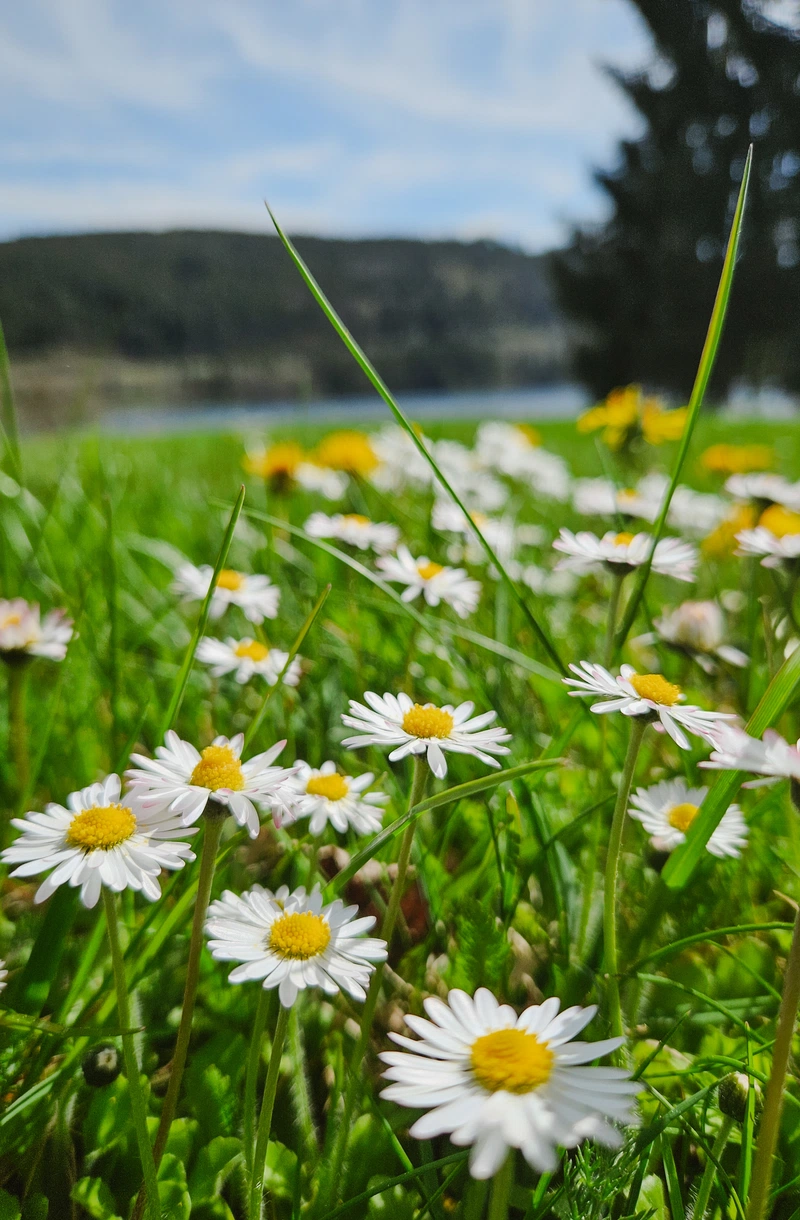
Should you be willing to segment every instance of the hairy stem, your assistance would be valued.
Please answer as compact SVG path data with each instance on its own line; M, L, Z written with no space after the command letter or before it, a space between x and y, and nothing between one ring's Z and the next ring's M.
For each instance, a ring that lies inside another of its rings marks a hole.
M291 1010L280 1005L274 1034L258 1125L252 1173L250 1179L248 1216L250 1220L261 1220L262 1213L263 1187L272 1116L277 1088L281 1058Z
M703 1220L707 1209L718 1163L723 1153L735 1121L732 1117L725 1116L718 1134L714 1142L711 1155L707 1162L692 1211L692 1220Z
M244 1109L243 1126L245 1159L248 1181L252 1174L255 1139L255 1120L257 1081L261 1055L261 1045L273 992L261 987L251 1038L247 1062L243 1105Z
M514 1156L513 1151L509 1151L504 1163L498 1171L493 1180L489 1205L488 1220L508 1220L511 1189L513 1185L514 1173Z

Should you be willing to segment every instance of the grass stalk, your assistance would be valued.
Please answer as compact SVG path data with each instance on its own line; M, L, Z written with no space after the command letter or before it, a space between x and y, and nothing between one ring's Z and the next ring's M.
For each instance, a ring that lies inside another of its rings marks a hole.
M130 1000L126 980L124 958L120 941L118 915L118 898L104 886L102 891L114 976L123 1052L131 1102L131 1109L144 1179L143 1198L149 1220L160 1220L161 1212L158 1193L157 1172L148 1134L146 1104L141 1082L131 1026Z
M245 1085L243 1105L243 1137L247 1180L251 1181L255 1143L255 1129L256 1099L258 1074L261 1058L261 1047L273 992L262 987L260 991L251 1037L246 1068Z
M514 1177L514 1154L512 1149L508 1154L503 1164L495 1176L492 1184L488 1214L488 1220L508 1220L510 1200Z
M291 1011L280 1004L272 1044L270 1058L258 1123L252 1173L249 1185L249 1195L248 1216L249 1220L261 1220L263 1197L263 1187L272 1117L283 1049Z
M691 1212L692 1220L703 1220L707 1209L718 1165L728 1141L735 1121L732 1117L724 1116L720 1129L714 1142L710 1156L707 1161L696 1198Z

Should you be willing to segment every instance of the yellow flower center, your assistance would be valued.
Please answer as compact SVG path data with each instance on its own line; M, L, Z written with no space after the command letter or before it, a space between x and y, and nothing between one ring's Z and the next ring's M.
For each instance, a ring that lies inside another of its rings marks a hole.
M404 714L402 725L404 731L413 736L426 739L433 738L443 739L450 736L454 724L452 715L448 712L436 707L424 707L415 703L412 708Z
M4 627L19 625L22 620L20 613L11 613L0 620L0 628L6 628Z
M269 949L282 958L298 960L307 960L324 952L330 942L331 934L329 925L322 916L307 912L284 914L275 921L270 931L268 945Z
M684 834L688 830L695 818L698 812L699 806L689 803L682 803L673 807L668 811L667 818L670 825Z
M633 674L629 680L631 685L640 697L667 706L674 706L679 700L682 693L680 687L667 681L661 674L649 674L641 675Z
M617 534L614 539L615 546L628 546L633 541L634 537L633 533L623 531Z
M308 778L306 790L307 794L321 796L332 801L342 800L349 792L349 787L346 778L336 773Z
M554 1060L553 1052L533 1034L516 1029L506 1029L492 1032L480 1037L473 1043L471 1051L471 1064L475 1078L482 1087L492 1092L502 1090L517 1094L523 1094L535 1090L548 1080L552 1071Z
M240 589L244 583L245 577L240 573L234 570L226 569L222 569L219 574L217 581L217 587L231 591L236 591Z
M117 804L113 804L105 807L93 807L77 814L70 823L66 835L67 842L70 846L79 848L86 853L97 849L106 850L116 847L127 840L135 833L137 826L136 818L130 808Z
M346 514L343 518L344 521L357 525L362 526L368 525L370 523L369 518L361 514Z
M773 504L764 511L760 517L759 524L767 529L777 538L800 534L800 514L789 510L777 504Z
M189 780L190 784L215 791L219 789L228 789L234 791L244 790L245 782L240 762L227 745L220 746L212 745L204 749L200 760L195 767Z
M255 662L259 662L265 660L269 654L269 648L260 642L249 639L244 639L236 645L234 651L236 656L242 658L248 658Z
M424 564L417 564L420 577L424 580L429 580L441 573L444 570L443 565L430 561Z
M541 445L541 434L532 426L528 424L516 424L517 429L533 447Z

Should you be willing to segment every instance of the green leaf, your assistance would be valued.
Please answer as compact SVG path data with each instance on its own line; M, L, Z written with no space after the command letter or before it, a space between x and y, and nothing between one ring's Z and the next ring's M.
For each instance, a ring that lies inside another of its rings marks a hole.
M38 1014L44 1005L59 967L66 943L79 906L78 891L63 885L49 901L46 912L27 962L20 974L9 989L8 1001L17 1011L28 1014Z
M689 829L685 842L673 852L661 875L662 882L671 889L678 890L686 886L703 856L707 843L736 794L744 777L743 772L721 772L703 801L697 815ZM793 696L800 680L800 649L796 649L785 661L770 683L746 726L747 733L758 738L780 718Z
M664 1187L660 1178L653 1173L644 1178L636 1204L637 1214L641 1208L650 1214L653 1220L670 1220L664 1196Z
M38 1192L30 1195L24 1200L22 1207L22 1220L47 1220L49 1209L49 1199L43 1194Z
M653 545L648 560L638 571L635 584L615 639L615 654L621 649L635 620L649 577L656 543L662 536L673 495L679 480L715 361L722 334L731 291L740 239L752 163L753 149L751 145L748 151L724 261L715 301L688 406L688 414L668 491L652 533Z
M115 1208L115 1201L109 1187L101 1178L93 1177L84 1177L74 1185L69 1197L80 1206L94 1220L120 1220Z
M567 670L547 632L531 611L528 602L510 576L446 477L366 355L348 331L288 236L283 231L275 216L267 204L268 211L279 237L315 300L354 359L433 471L439 483L471 522L475 535L490 561L499 572L503 581L519 605L540 642L561 673L566 674Z
M279 1141L271 1140L268 1149L264 1182L265 1191L281 1199L292 1199L297 1169L297 1155Z
M212 1200L218 1197L228 1177L240 1160L242 1153L241 1141L235 1137L218 1136L201 1149L189 1180L189 1189L193 1205Z

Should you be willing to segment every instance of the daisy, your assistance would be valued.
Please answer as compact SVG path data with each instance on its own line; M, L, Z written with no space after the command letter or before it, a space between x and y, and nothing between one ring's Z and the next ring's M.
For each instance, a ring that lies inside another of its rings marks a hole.
M559 561L557 568L583 573L604 565L608 570L623 574L643 565L652 551L652 537L646 533L608 532L601 538L587 530L576 533L562 527L552 546L567 557ZM656 543L651 571L690 583L696 579L694 570L697 562L697 551L690 544L675 538L665 538Z
M682 777L659 782L648 788L639 788L631 798L628 812L631 817L641 822L651 837L651 841L656 850L670 852L685 841L686 833L693 822L708 791L706 787L690 788ZM718 857L738 857L747 839L747 827L740 807L735 804L729 807L706 845L709 852Z
M292 785L298 796L298 818L310 816L309 830L312 835L320 835L329 823L342 834L351 827L358 834L375 833L380 830L383 815L382 806L388 802L389 795L381 793L364 793L374 780L374 773L368 772L356 778L338 773L334 762L328 760L318 770L301 761L295 764Z
M772 504L761 514L757 527L750 529L745 529L736 534L738 547L736 554L762 556L761 565L770 568L780 567L781 563L794 561L800 557L800 513L788 509L778 504Z
M442 601L451 606L461 618L465 618L477 608L481 592L481 583L469 578L465 569L444 566L429 560L426 555L415 560L406 546L401 544L398 548L396 556L382 556L376 561L376 565L390 582L405 584L405 588L401 596L404 602L413 601L421 592L428 606L435 607Z
M713 673L717 669L715 658L737 667L745 667L749 660L747 653L724 643L725 627L722 611L715 601L696 601L688 600L673 610L665 612L654 624L658 638L677 650L687 653L708 673ZM654 637L645 637L651 642Z
M335 539L362 550L371 549L379 553L383 553L392 550L399 541L400 531L395 525L387 523L375 523L365 516L358 514L337 514L329 516L322 512L315 512L307 520L304 527L306 533L315 538Z
M233 672L238 683L245 684L255 675L263 677L270 686L275 685L289 658L289 654L248 637L238 640L229 636L224 642L211 637L204 637L199 643L196 654L198 660L210 666L212 675L218 677ZM300 682L302 657L295 656L283 677L284 685L296 687Z
M406 431L398 425L389 424L371 435L370 439L373 450L380 462L371 477L371 482L379 489L388 492L400 492L408 485L420 490L430 487L434 476L430 466ZM430 443L416 426L418 435L428 448Z
M524 534L525 527L517 528L510 517L491 518L477 511L467 515L452 500L436 500L432 512L432 523L434 528L441 531L460 534L467 540L466 550L456 547L454 552L471 563L485 563L489 557L477 539L474 527L478 528L498 559L505 565L512 561L518 548L530 535ZM545 535L537 527L527 527L534 531L532 536L540 543Z
M475 509L487 513L501 509L508 499L508 489L503 483L485 470L472 452L456 441L440 440L433 447L436 461L451 486L470 510Z
M73 633L73 624L63 610L52 610L42 620L39 605L26 602L22 597L10 600L0 599L0 654L3 660L11 663L15 658L42 657L56 661L63 660Z
M568 499L571 479L568 467L562 458L541 448L539 434L529 426L499 422L486 422L479 427L476 438L475 455L479 463L492 468L507 476L529 484L533 492L540 496L563 501Z
M504 755L511 752L503 743L511 739L511 734L499 726L487 728L496 719L496 712L490 711L472 718L474 703L466 702L456 707L415 704L407 694L401 693L396 696L388 692L382 697L373 692L366 692L364 697L369 707L350 699L350 714L342 714L342 721L347 726L359 730L358 735L345 739L342 744L348 748L375 745L394 747L388 757L392 762L413 754L426 754L428 764L436 778L443 778L447 772L446 751L474 756L488 765L496 767L501 765L490 755Z
M446 1003L433 996L423 1002L429 1020L411 1015L404 1019L419 1041L391 1032L391 1039L410 1053L387 1051L379 1056L389 1066L384 1076L392 1082L381 1095L404 1106L428 1111L411 1126L410 1134L421 1140L447 1134L456 1146L471 1146L470 1173L476 1179L490 1178L500 1169L509 1148L519 1148L532 1168L544 1174L557 1168L556 1147L573 1148L588 1137L611 1149L621 1147L622 1135L611 1123L631 1123L634 1119L632 1098L641 1088L624 1068L583 1066L617 1049L625 1041L619 1037L592 1043L571 1040L592 1021L597 1008L570 1007L559 1015L560 1001L554 997L525 1009L519 1016L509 1005L502 1005L483 987L471 998L461 990L450 990Z
M248 575L232 569L221 569L210 605L210 617L214 620L219 619L230 605L239 606L248 620L256 624L262 623L265 618L273 619L277 616L281 590L274 586L266 575ZM206 597L213 575L213 568L208 565L196 566L186 561L176 570L173 590L183 596L184 601L202 600Z
M318 886L308 896L303 886L291 893L286 885L274 893L257 885L240 896L228 891L210 905L206 927L209 951L216 960L241 962L228 977L233 984L258 979L267 990L278 986L280 1003L286 1009L293 1005L300 990L315 985L331 996L341 989L355 999L364 1000L374 963L385 961L387 953L385 941L363 936L376 922L372 916L353 919L359 909L355 906L346 907L338 899L324 907Z
M693 705L679 706L685 698L679 686L670 683L660 674L637 674L629 664L621 666L620 674L615 678L604 666L583 661L579 667L571 663L569 667L578 679L563 679L565 684L577 688L569 692L571 696L602 695L601 701L591 705L591 711L600 714L619 711L624 715L632 717L643 716L654 722L658 721L680 748L688 749L690 744L682 729L713 742L713 733L718 723L736 718L733 714L707 711Z
M231 739L219 736L201 753L171 730L165 735L165 744L156 749L156 760L135 753L130 758L138 767L126 771L126 780L133 786L132 794L143 808L167 809L178 817L184 826L192 825L201 817L210 799L226 808L240 826L246 826L251 838L258 836L260 825L256 805L269 808L277 825L296 816L294 793L288 782L292 770L270 765L286 744L285 739L245 763L240 762L245 735L239 734Z
M8 971L5 967L5 962L0 958L0 993L4 990L7 984Z
M28 877L53 869L37 891L34 902L43 902L64 883L80 888L80 898L86 908L96 905L103 885L116 893L128 888L141 892L153 902L161 893L158 877L161 869L177 870L196 858L185 839L188 832L178 814L159 808L144 807L131 792L121 799L121 781L116 774L69 795L66 808L54 803L48 804L43 813L28 812L23 819L13 819L11 824L23 833L2 855L3 863L17 866L10 875Z
M748 782L742 786L751 788L786 778L800 782L800 741L795 746L791 745L773 729L766 730L762 740L752 737L738 725L721 724L709 739L714 748L709 760L699 763L701 767L709 769L746 770L764 776L764 780Z
M769 473L754 473L750 474L735 474L726 481L725 490L735 499L744 501L749 500L778 504L795 509L800 508L800 483L791 483L779 474Z

